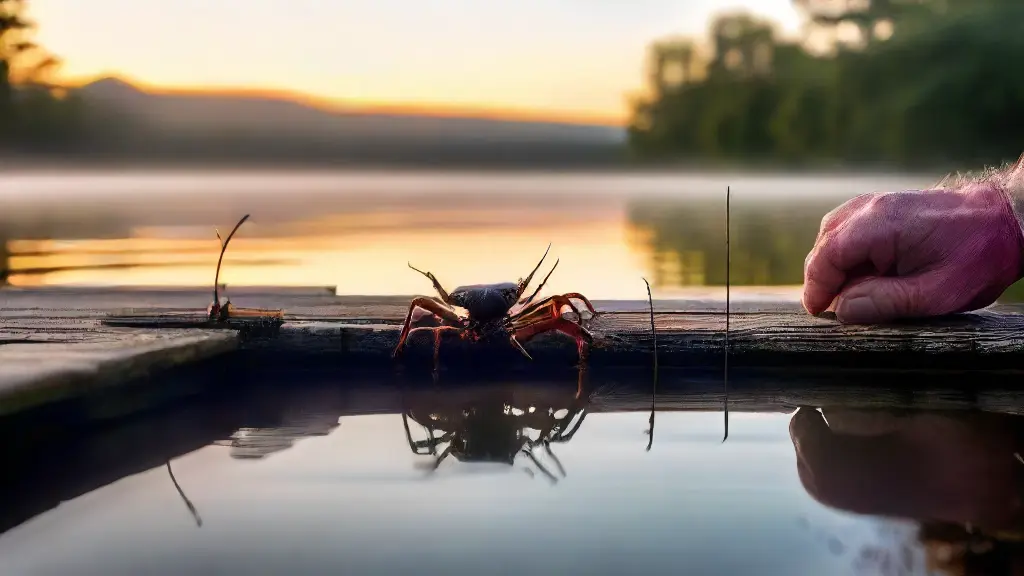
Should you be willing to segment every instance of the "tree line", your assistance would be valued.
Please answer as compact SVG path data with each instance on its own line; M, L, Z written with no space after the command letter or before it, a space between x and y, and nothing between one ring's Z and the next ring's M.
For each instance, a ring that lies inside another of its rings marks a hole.
M85 119L81 98L52 81L60 63L59 59L34 42L32 36L36 25L26 17L27 0L0 0L0 152L27 152L68 149L85 130Z
M646 95L635 100L628 128L628 157L605 147L577 151L543 150L552 162L619 164L624 157L639 162L705 161L807 165L835 163L876 163L899 167L975 167L1016 159L1024 149L1017 135L1024 126L1024 77L1017 70L1024 54L1024 35L1017 30L1024 19L1024 3L1010 0L792 0L805 17L805 35L797 40L782 39L774 22L747 12L724 13L710 21L706 43L684 38L659 41L650 46ZM205 147L202 142L158 142L149 136L130 138L133 124L113 111L89 108L80 96L53 81L60 60L32 41L33 24L26 16L27 0L0 0L0 152L102 154L233 158L289 151L298 158L336 158L346 151L326 142L257 143L225 136ZM487 162L487 152L456 147L437 155L437 163ZM357 148L350 161L386 160L393 151ZM404 160L419 160L422 152L410 149L397 155ZM494 153L505 159L516 155L519 150L500 150ZM530 147L533 159L542 150Z
M1024 150L1019 135L1024 126L1024 78L1017 63L1024 59L1024 3L1012 0L867 0L856 3L843 0L792 0L806 18L805 34L798 41L781 39L775 23L745 11L720 14L710 23L706 45L687 38L655 42L649 49L647 94L635 101L629 127L629 143L633 158L644 161L759 161L790 164L873 163L904 167L991 165L1017 159Z

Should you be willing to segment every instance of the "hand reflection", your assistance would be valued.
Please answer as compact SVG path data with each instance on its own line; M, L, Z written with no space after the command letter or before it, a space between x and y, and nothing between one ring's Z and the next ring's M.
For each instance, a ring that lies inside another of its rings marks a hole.
M801 407L790 422L790 433L796 451L798 471L803 486L812 497L824 505L856 513L909 518L924 521L967 523L991 530L1007 529L1022 519L1021 492L1024 464L1017 460L1012 417L980 413L955 413L923 412L905 415L835 409L817 410Z

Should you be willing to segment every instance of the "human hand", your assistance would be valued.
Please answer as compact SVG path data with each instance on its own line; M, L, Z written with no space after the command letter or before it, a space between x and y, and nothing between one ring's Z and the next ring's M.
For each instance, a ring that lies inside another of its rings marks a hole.
M860 324L884 322L900 318L936 316L979 309L993 303L1009 286L1022 277L1024 237L1004 180L993 179L964 184L949 190L912 191L865 194L850 200L825 216L813 248L805 260L803 299L805 310L816 315L832 307L839 322ZM1012 175L1024 175L1019 163Z
M809 495L824 505L859 514L902 517L922 521L969 523L991 530L1009 529L1024 518L1019 482L1024 479L1024 465L1015 458L1015 437L1009 416L973 413L922 412L905 416L876 411L824 409L824 414L810 408L800 408L790 421L790 433L796 452L799 478Z

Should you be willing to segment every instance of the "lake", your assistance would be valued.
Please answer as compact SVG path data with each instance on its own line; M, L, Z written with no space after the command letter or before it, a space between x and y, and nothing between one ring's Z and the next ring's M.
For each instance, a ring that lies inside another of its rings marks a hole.
M208 388L201 396L135 418L92 426L36 443L1 420L3 472L0 476L0 572L19 576L231 574L693 574L826 575L1024 573L1022 531L1024 400L1014 375L986 378L987 389L961 374L947 374L941 385L930 376L857 371L804 375L787 370L744 376L728 383L728 440L720 375L662 369L655 403L649 373L602 370L519 379L497 373L484 381L421 381L398 372L361 374L358 367L236 365L219 363L161 385ZM446 286L514 280L530 272L550 241L551 292L579 291L594 299L642 299L647 295L641 277L652 279L656 299L720 294L725 280L725 189L732 190L732 280L746 299L795 298L821 216L861 192L928 187L938 176L883 175L817 176L695 174L260 172L9 173L0 182L0 243L12 285L209 285L219 250L214 227L226 234L242 214L252 214L228 250L222 280L231 285L334 286L339 294L379 295L429 293L430 285L407 264L434 272ZM657 408L653 438L647 435L652 401ZM43 428L61 428L56 417Z
M1024 400L1020 393L914 389L885 392L876 377L864 387L801 386L782 391L757 381L738 382L730 394L729 438L723 443L722 396L681 373L663 372L653 442L647 452L650 384L642 375L594 375L579 398L572 373L535 383L500 380L433 387L379 376L246 376L218 393L158 413L29 449L29 455L6 456L0 541L4 573L22 576L146 574L151 576L189 574L671 574L1010 574L1009 563L1020 563L1019 542L1021 466L1017 459ZM985 565L984 572L959 572L956 564Z
M725 187L732 190L732 284L762 288L763 295L793 297L801 283L803 260L813 243L822 216L848 198L863 192L928 187L939 175L862 175L846 176L604 173L340 172L168 172L128 172L7 173L0 182L0 245L6 245L10 284L26 286L50 284L131 285L157 284L203 286L211 284L219 247L214 228L226 233L245 212L252 215L227 250L221 280L229 285L270 285L335 286L339 294L409 294L429 292L429 285L406 264L434 272L446 286L516 280L530 271L551 242L549 265L560 262L547 287L553 292L577 291L598 299L636 299L645 297L642 275L653 282L656 297L683 297L699 289L716 290L725 283ZM1016 285L1007 295L1024 292Z

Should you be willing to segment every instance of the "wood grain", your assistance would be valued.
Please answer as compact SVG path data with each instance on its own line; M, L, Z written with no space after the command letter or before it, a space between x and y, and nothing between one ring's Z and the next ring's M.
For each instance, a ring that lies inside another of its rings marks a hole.
M891 368L930 367L1002 369L1024 367L1024 318L1019 307L1004 306L956 316L882 326L845 326L834 320L809 316L794 302L745 302L731 315L729 360L736 365L782 366L802 365L859 367L865 364ZM387 360L397 339L397 331L407 309L402 300L339 297L333 301L286 309L286 322L278 331L258 331L241 320L231 327L253 334L244 341L244 347L291 356L344 354L363 362L379 362ZM724 314L718 302L655 301L660 360L664 365L715 366L724 362ZM634 366L649 365L652 345L645 301L595 301L600 315L583 323L596 336L590 360L595 363ZM449 364L511 362L516 355L504 341L492 345L472 344L447 336L442 345L442 359ZM194 321L198 326L203 319L188 310L168 310L158 313L139 313L107 317L103 322L120 326L182 326ZM575 363L575 348L571 340L555 333L531 340L525 347L538 363ZM405 357L421 363L431 355L431 335L418 333L411 338Z
M206 289L141 288L132 290L61 288L0 290L0 339L45 339L68 333L116 327L143 329L224 328L241 332L243 350L272 355L281 361L313 358L330 362L343 361L382 366L391 361L390 355L411 296L334 296L332 288L234 288L228 291L237 306L284 310L285 324L260 326L245 320L210 327L203 314L211 296ZM807 315L798 302L787 300L761 301L739 298L732 303L729 360L735 366L795 366L974 369L999 370L1024 368L1024 306L1002 305L969 314L882 326L843 326L834 320ZM724 359L724 302L707 300L655 300L660 360L666 366L720 366ZM650 364L651 344L645 301L597 301L593 302L601 314L585 322L596 338L590 361L596 364L642 367ZM448 338L442 344L442 362L450 367L500 364L513 367L524 361L505 341L486 346ZM537 364L575 364L575 348L569 339L553 334L539 337L526 345ZM420 366L432 356L429 334L413 335L402 361Z

